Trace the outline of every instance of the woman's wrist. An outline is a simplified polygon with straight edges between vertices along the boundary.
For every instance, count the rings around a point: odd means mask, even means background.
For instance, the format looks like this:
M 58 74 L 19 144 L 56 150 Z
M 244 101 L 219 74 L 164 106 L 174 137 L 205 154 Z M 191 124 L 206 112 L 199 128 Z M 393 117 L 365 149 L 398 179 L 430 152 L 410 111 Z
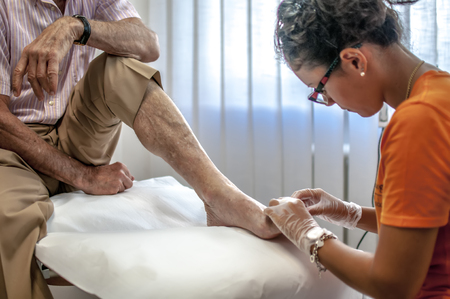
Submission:
M 345 203 L 347 211 L 348 212 L 347 217 L 342 225 L 343 226 L 349 229 L 354 229 L 358 224 L 362 216 L 362 207 L 359 205 L 355 203 L 351 202 L 347 202 Z
M 321 277 L 321 272 L 325 272 L 327 269 L 321 264 L 319 260 L 318 253 L 319 249 L 324 246 L 326 240 L 331 239 L 337 239 L 336 235 L 324 228 L 316 227 L 307 232 L 306 238 L 312 243 L 311 247 L 310 256 L 310 262 L 315 263 L 319 271 L 319 277 Z
M 378 233 L 377 221 L 375 208 L 369 207 L 362 207 L 361 211 L 362 211 L 361 217 L 356 226 L 358 228 L 374 233 Z

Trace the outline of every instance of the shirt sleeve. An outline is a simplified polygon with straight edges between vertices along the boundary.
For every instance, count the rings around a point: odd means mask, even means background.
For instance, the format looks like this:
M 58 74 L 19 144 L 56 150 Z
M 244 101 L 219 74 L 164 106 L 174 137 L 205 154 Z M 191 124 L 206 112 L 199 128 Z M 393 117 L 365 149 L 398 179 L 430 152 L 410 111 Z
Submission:
M 4 95 L 11 96 L 11 76 L 10 53 L 9 49 L 10 45 L 9 36 L 8 34 L 9 30 L 8 18 L 7 18 L 5 5 L 3 0 L 0 0 L 0 94 Z
M 380 222 L 386 225 L 401 227 L 427 228 L 444 226 L 448 222 L 450 206 L 449 202 L 450 188 L 450 120 L 445 117 L 436 108 L 423 104 L 413 104 L 396 112 L 386 130 L 382 147 L 382 159 L 385 172 L 383 199 L 383 203 Z
M 99 5 L 96 10 L 94 18 L 95 20 L 104 21 L 116 21 L 132 17 L 136 18 L 140 18 L 140 17 L 133 5 L 129 2 L 125 0 L 100 0 Z

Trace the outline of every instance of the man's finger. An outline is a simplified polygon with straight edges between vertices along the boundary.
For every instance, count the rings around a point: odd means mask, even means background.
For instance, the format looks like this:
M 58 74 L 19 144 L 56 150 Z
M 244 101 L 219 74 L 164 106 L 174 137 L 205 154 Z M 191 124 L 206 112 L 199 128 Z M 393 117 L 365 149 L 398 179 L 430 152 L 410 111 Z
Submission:
M 124 165 L 124 166 L 123 170 L 122 170 L 127 177 L 133 180 L 134 180 L 134 178 L 131 174 L 131 173 L 128 168 Z
M 45 97 L 43 92 L 42 87 L 39 83 L 38 79 L 37 78 L 37 63 L 35 59 L 29 59 L 28 64 L 28 80 L 32 88 L 34 93 L 38 99 L 40 101 L 44 100 Z
M 132 182 L 131 178 L 127 177 L 123 180 L 123 184 L 125 188 L 125 190 L 131 188 L 133 185 L 133 180 Z
M 126 188 L 125 187 L 122 183 L 119 187 L 119 188 L 117 192 L 117 193 L 121 193 L 125 191 Z
M 20 95 L 21 91 L 21 87 L 23 82 L 23 78 L 25 75 L 27 67 L 28 62 L 28 58 L 26 56 L 22 56 L 19 61 L 15 68 L 13 73 L 12 84 L 13 92 L 14 96 L 18 97 Z
M 42 88 L 37 80 L 34 78 L 35 79 L 31 79 L 27 80 L 29 81 L 35 95 L 38 99 L 39 101 L 43 101 L 45 97 L 45 96 L 43 92 Z
M 57 90 L 58 83 L 59 77 L 59 64 L 57 60 L 55 59 L 50 59 L 48 62 L 47 76 L 49 84 L 49 89 L 48 93 L 52 96 L 56 94 Z
M 39 60 L 36 67 L 36 78 L 39 84 L 43 90 L 49 93 L 49 83 L 47 73 L 47 64 L 46 60 L 42 59 L 39 59 Z

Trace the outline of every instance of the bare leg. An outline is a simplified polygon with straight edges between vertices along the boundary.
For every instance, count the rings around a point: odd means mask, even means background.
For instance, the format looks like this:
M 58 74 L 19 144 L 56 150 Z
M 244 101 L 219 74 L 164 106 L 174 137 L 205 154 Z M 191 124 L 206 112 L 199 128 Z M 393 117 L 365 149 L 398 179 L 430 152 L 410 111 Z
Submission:
M 264 206 L 241 191 L 218 170 L 209 158 L 194 135 L 181 113 L 171 100 L 158 85 L 155 81 L 151 80 L 145 94 L 143 102 L 134 122 L 134 129 L 142 144 L 151 152 L 161 157 L 189 183 L 204 202 L 209 226 L 235 226 L 247 229 L 262 238 L 272 238 L 280 233 L 272 222 L 263 213 Z

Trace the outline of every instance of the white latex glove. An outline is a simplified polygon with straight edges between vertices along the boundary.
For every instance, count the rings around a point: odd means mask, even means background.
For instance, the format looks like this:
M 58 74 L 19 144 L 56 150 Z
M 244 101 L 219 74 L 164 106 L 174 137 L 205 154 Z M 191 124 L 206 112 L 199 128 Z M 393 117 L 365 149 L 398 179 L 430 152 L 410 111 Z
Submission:
M 304 189 L 294 192 L 292 195 L 293 198 L 297 198 L 302 200 L 310 214 L 331 223 L 351 229 L 354 229 L 361 218 L 362 214 L 362 207 L 352 202 L 345 202 L 335 197 L 321 189 Z
M 275 224 L 284 235 L 302 251 L 310 256 L 310 250 L 313 243 L 305 237 L 308 231 L 315 227 L 320 227 L 307 210 L 303 202 L 300 200 L 294 198 L 284 197 L 286 198 L 272 199 L 269 204 L 269 207 L 264 210 L 265 214 L 270 217 Z

